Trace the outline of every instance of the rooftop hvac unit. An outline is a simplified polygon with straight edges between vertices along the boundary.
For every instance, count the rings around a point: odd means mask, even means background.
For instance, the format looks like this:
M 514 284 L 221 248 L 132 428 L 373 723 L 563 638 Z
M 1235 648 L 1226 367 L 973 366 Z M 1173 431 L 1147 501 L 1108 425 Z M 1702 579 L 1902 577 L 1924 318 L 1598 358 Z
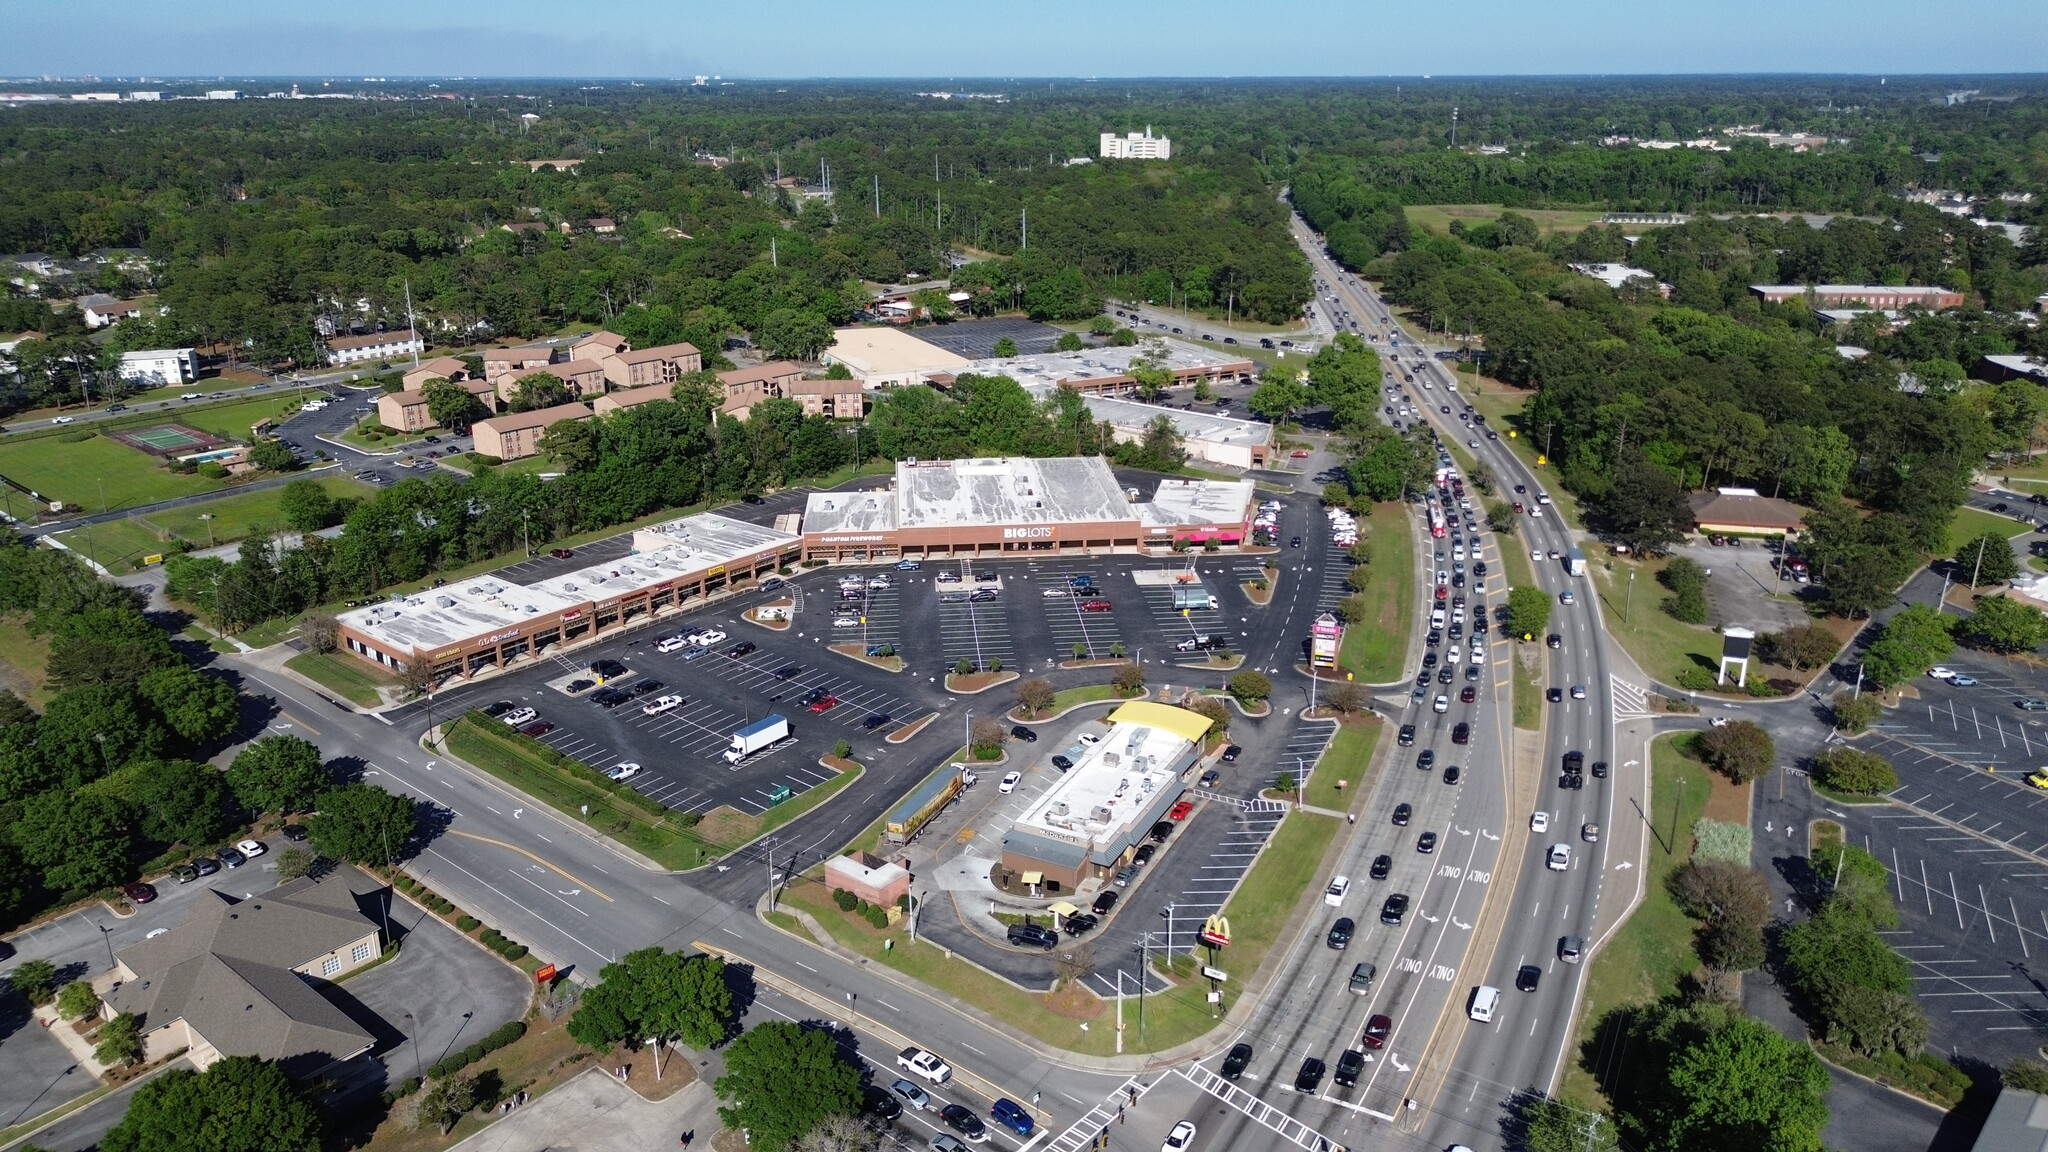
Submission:
M 1156 788 L 1156 782 L 1152 776 L 1148 775 L 1140 778 L 1140 784 L 1141 792 L 1148 794 Z
M 1107 766 L 1112 767 L 1116 767 L 1120 762 L 1120 758 L 1116 752 L 1104 752 L 1101 756 L 1101 762 Z
M 1113 798 L 1121 798 L 1129 788 L 1130 784 L 1130 780 L 1128 777 L 1120 778 L 1118 785 L 1113 794 Z
M 1071 812 L 1070 805 L 1064 801 L 1058 801 L 1049 806 L 1048 813 L 1050 816 L 1059 817 L 1065 817 Z
M 456 602 L 452 597 L 445 595 L 437 596 L 435 603 L 436 607 L 445 609 L 454 607 Z
M 1105 805 L 1098 805 L 1091 810 L 1090 818 L 1093 823 L 1108 824 L 1113 820 L 1110 808 Z

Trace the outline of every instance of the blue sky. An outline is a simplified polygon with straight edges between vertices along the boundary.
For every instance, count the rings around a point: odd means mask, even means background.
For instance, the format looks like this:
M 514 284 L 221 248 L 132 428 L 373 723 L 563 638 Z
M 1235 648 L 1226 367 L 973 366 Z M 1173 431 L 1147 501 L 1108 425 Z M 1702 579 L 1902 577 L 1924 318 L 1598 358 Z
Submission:
M 345 4 L 281 4 L 273 0 L 5 0 L 7 35 L 0 39 L 0 75 L 580 76 L 897 77 L 1623 74 L 1725 72 L 1960 73 L 2039 71 L 2048 63 L 2048 4 L 2038 0 L 1628 0 L 1453 0 L 1449 3 L 1390 3 L 1385 0 L 1111 0 L 1107 2 L 976 0 L 892 5 L 836 0 L 707 3 L 702 0 L 412 0 L 353 0 Z

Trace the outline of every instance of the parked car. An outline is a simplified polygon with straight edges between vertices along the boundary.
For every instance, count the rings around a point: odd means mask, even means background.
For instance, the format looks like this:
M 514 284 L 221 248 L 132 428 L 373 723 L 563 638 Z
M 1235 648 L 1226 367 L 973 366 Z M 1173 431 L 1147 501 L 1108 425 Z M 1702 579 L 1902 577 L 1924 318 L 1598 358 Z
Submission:
M 1091 912 L 1098 916 L 1108 914 L 1116 905 L 1120 897 L 1120 893 L 1112 889 L 1107 889 L 1098 893 L 1091 905 Z
M 1226 746 L 1219 760 L 1224 763 L 1234 763 L 1240 755 L 1242 750 L 1240 746 L 1233 744 Z
M 1035 947 L 1048 951 L 1058 944 L 1058 934 L 1045 926 L 1033 923 L 1011 924 L 1007 930 L 1007 939 L 1010 944 L 1021 947 Z

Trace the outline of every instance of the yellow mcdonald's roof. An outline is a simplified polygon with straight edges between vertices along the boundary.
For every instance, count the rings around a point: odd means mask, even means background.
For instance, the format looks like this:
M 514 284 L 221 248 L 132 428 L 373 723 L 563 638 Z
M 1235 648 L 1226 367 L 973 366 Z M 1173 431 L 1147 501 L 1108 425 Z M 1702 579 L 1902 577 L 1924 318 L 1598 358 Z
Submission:
M 1146 701 L 1134 701 L 1123 704 L 1108 717 L 1112 723 L 1128 723 L 1164 729 L 1182 737 L 1192 743 L 1202 741 L 1212 722 L 1200 714 L 1175 706 Z

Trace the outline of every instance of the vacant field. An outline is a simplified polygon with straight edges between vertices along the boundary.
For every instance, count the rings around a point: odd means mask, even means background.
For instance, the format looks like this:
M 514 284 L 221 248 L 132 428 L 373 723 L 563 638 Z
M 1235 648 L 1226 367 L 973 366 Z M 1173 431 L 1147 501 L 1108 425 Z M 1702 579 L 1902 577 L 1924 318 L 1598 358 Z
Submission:
M 154 457 L 97 435 L 76 443 L 59 436 L 0 443 L 0 473 L 50 498 L 62 500 L 95 511 L 133 506 L 220 489 L 223 483 L 196 475 L 178 475 L 163 467 Z
M 1398 501 L 1373 506 L 1365 518 L 1361 539 L 1369 545 L 1372 557 L 1364 567 L 1372 579 L 1359 594 L 1366 599 L 1365 619 L 1347 626 L 1340 644 L 1339 663 L 1364 683 L 1381 683 L 1398 679 L 1405 670 L 1406 641 L 1411 636 L 1415 594 L 1413 533 L 1406 510 Z
M 1706 626 L 1681 622 L 1660 607 L 1668 592 L 1656 577 L 1671 560 L 1669 556 L 1639 563 L 1623 555 L 1606 559 L 1595 558 L 1588 566 L 1602 599 L 1604 623 L 1610 635 L 1619 640 L 1644 671 L 1667 684 L 1674 684 L 1679 673 L 1687 667 L 1715 668 L 1721 649 L 1721 638 Z M 1630 592 L 1630 572 L 1634 573 L 1634 589 Z
M 306 389 L 223 403 L 204 408 L 167 413 L 164 418 L 238 442 L 248 442 L 254 424 L 263 419 L 277 420 L 297 410 L 301 401 L 309 394 Z
M 64 544 L 117 572 L 140 566 L 141 557 L 172 550 L 180 538 L 199 548 L 238 540 L 258 532 L 286 530 L 277 509 L 280 487 L 223 496 L 218 499 L 65 532 L 57 536 Z M 332 496 L 358 498 L 371 494 L 374 490 L 341 475 L 312 477 Z
M 1461 220 L 1468 227 L 1497 219 L 1505 209 L 1501 204 L 1463 204 L 1459 205 L 1418 205 L 1405 207 L 1405 213 L 1411 224 L 1440 234 L 1447 233 L 1452 220 Z M 1571 233 L 1581 231 L 1605 214 L 1599 210 L 1517 209 L 1512 210 L 1535 221 L 1541 233 L 1545 235 L 1558 232 Z
M 1965 505 L 1958 508 L 1951 520 L 1945 554 L 1952 555 L 1964 544 L 1987 532 L 1993 532 L 2008 538 L 2032 532 L 2032 527 L 2007 517 Z

